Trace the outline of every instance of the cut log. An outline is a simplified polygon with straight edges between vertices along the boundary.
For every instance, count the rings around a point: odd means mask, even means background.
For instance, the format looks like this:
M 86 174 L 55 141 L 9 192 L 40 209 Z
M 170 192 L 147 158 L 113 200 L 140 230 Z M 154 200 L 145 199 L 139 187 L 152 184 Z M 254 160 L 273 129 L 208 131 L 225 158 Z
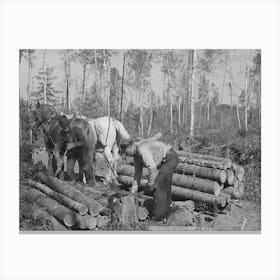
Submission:
M 229 158 L 213 156 L 212 155 L 208 155 L 197 153 L 192 153 L 184 151 L 176 151 L 179 156 L 181 156 L 191 158 L 203 159 L 211 161 L 222 162 L 227 163 L 229 166 L 230 169 L 232 162 Z
M 215 196 L 219 195 L 223 187 L 223 186 L 214 181 L 198 178 L 186 175 L 173 174 L 172 181 L 172 185 L 178 186 L 184 188 L 192 190 L 194 190 L 210 194 L 214 194 Z
M 36 177 L 42 182 L 48 186 L 52 189 L 70 198 L 87 206 L 90 214 L 94 216 L 98 216 L 99 213 L 104 207 L 97 202 L 93 200 L 90 199 L 69 184 L 66 183 L 61 181 L 56 178 L 48 176 L 48 175 L 43 172 L 39 171 L 41 172 L 36 173 Z
M 226 172 L 225 170 L 217 169 L 214 167 L 208 168 L 210 167 L 197 166 L 199 165 L 184 163 L 179 163 L 175 169 L 175 173 L 183 174 L 188 175 L 194 175 L 197 177 L 207 179 L 214 180 L 218 182 L 225 183 L 227 178 Z M 130 165 L 134 165 L 134 160 L 131 156 L 126 158 L 126 163 Z M 224 167 L 223 163 L 221 167 Z
M 149 214 L 148 210 L 144 207 L 142 206 L 138 206 L 137 209 L 137 215 L 139 220 L 142 221 L 146 220 Z
M 244 179 L 245 171 L 243 167 L 235 163 L 232 164 L 232 168 L 234 171 L 235 175 L 238 179 L 242 181 Z
M 217 197 L 211 194 L 205 193 L 199 191 L 193 190 L 188 189 L 172 185 L 171 188 L 172 198 L 175 200 L 191 200 L 195 201 L 204 202 L 207 204 L 213 205 L 215 203 L 220 207 L 224 207 L 227 205 L 228 201 L 229 198 L 221 194 Z M 130 186 L 131 186 L 133 181 L 133 177 L 121 175 L 119 175 L 118 178 L 119 182 L 125 185 Z M 140 187 L 144 187 L 147 183 L 147 179 L 142 179 L 140 183 Z
M 32 180 L 29 179 L 25 181 L 32 187 L 37 189 L 46 194 L 50 197 L 54 199 L 65 206 L 73 210 L 81 215 L 85 215 L 88 211 L 88 208 L 84 205 L 69 198 L 51 189 L 47 186 L 43 184 L 36 182 Z
M 187 189 L 176 186 L 172 186 L 171 188 L 172 194 L 173 197 L 177 199 L 184 200 L 191 200 L 201 202 L 203 202 L 209 205 L 217 204 L 217 205 L 221 207 L 225 207 L 228 201 L 227 202 L 227 197 L 226 197 L 221 194 L 217 197 L 211 194 L 205 193 L 199 191 Z
M 171 205 L 171 207 L 184 207 L 188 209 L 193 211 L 194 209 L 195 211 L 195 205 L 194 201 L 190 200 L 185 200 L 187 201 L 173 201 Z
M 231 169 L 227 169 L 226 172 L 227 179 L 227 183 L 228 185 L 232 185 L 234 181 L 234 173 Z
M 198 190 L 202 192 L 213 194 L 216 196 L 218 196 L 223 187 L 216 182 L 214 181 L 202 179 L 187 175 L 179 174 L 174 173 L 172 179 L 172 185 L 179 186 L 183 188 L 191 189 L 194 190 Z M 124 166 L 119 166 L 118 170 L 118 174 L 134 177 L 135 169 L 133 166 L 129 165 L 122 165 Z M 144 179 L 148 179 L 148 172 L 147 168 L 143 168 L 143 175 L 142 175 Z
M 63 206 L 56 201 L 50 198 L 46 195 L 42 193 L 42 192 L 35 189 L 31 189 L 28 194 L 30 198 L 40 206 L 44 208 L 59 221 L 59 222 L 68 227 L 70 227 L 74 226 L 74 223 L 67 222 L 67 220 L 65 223 L 65 217 L 69 214 L 75 213 L 69 209 Z
M 101 217 L 97 217 L 97 227 L 100 229 L 104 229 L 109 225 L 110 221 L 110 219 L 106 216 L 99 216 Z
M 204 159 L 197 158 L 193 158 L 182 156 L 179 155 L 179 162 L 182 163 L 192 164 L 203 167 L 214 168 L 218 169 L 225 170 L 231 167 L 231 160 L 228 160 L 228 162 L 222 162 Z M 133 157 L 127 156 L 125 160 L 125 163 L 132 165 L 134 165 L 134 161 Z
M 89 229 L 91 230 L 95 228 L 97 224 L 97 218 L 90 215 L 81 216 L 73 212 L 65 215 L 64 220 L 64 222 L 65 224 L 73 229 L 78 229 L 85 230 Z
M 179 163 L 176 168 L 175 173 L 183 174 L 188 175 L 193 175 L 197 177 L 216 181 L 221 183 L 225 183 L 227 178 L 226 173 L 224 170 L 217 169 L 213 168 L 201 167 L 196 165 L 183 163 Z
M 36 220 L 38 216 L 44 217 L 42 218 L 51 222 L 51 225 L 49 229 L 47 230 L 54 231 L 67 231 L 68 229 L 67 227 L 60 222 L 53 216 L 48 212 L 47 211 L 45 208 L 41 207 L 39 208 L 34 210 L 33 215 Z
M 184 163 L 194 164 L 200 166 L 204 167 L 215 168 L 223 170 L 230 168 L 231 164 L 231 162 L 222 162 L 205 159 L 195 158 L 193 158 L 182 156 L 179 155 L 179 162 Z

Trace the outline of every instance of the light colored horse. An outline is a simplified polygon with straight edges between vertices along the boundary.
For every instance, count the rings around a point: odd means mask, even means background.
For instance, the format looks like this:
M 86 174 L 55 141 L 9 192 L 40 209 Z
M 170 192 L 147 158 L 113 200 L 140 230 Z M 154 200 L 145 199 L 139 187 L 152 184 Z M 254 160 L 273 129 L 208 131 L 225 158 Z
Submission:
M 97 144 L 97 148 L 104 148 L 104 155 L 106 159 L 110 165 L 114 175 L 117 179 L 117 164 L 119 157 L 119 146 L 122 140 L 126 140 L 131 138 L 128 132 L 125 128 L 121 122 L 111 117 L 106 116 L 91 120 L 88 120 L 89 123 L 93 128 L 96 134 Z

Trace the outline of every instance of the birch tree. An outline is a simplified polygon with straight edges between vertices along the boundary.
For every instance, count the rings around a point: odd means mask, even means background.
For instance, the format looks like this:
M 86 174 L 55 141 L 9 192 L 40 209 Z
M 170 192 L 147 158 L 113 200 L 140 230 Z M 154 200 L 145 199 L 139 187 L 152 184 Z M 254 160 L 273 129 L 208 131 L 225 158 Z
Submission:
M 48 103 L 47 94 L 47 68 L 46 53 L 46 49 L 44 49 L 43 52 L 43 86 L 44 100 L 44 104 L 47 104 Z
M 194 104 L 195 88 L 196 84 L 195 82 L 196 76 L 197 58 L 197 49 L 196 51 L 195 49 L 190 51 L 190 59 L 191 63 L 190 72 L 191 79 L 190 86 L 190 97 L 189 101 L 190 107 L 190 125 L 189 129 L 190 133 L 190 138 L 193 139 L 194 137 Z

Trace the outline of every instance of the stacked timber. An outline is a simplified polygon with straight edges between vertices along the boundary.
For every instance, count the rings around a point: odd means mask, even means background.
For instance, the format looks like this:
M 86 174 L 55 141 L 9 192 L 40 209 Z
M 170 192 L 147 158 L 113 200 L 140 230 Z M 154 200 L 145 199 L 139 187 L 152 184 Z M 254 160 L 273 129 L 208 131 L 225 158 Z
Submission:
M 177 151 L 179 158 L 179 163 L 177 166 L 172 178 L 172 195 L 174 200 L 191 200 L 221 207 L 225 207 L 231 198 L 240 198 L 244 192 L 244 168 L 232 162 L 231 159 L 220 157 L 182 151 Z M 134 159 L 128 156 L 123 164 L 119 166 L 118 171 L 119 176 L 118 179 L 120 183 L 128 186 L 132 184 L 135 170 L 134 165 Z M 148 175 L 148 170 L 144 167 L 140 187 L 146 188 Z
M 110 188 L 106 188 L 96 185 L 94 189 L 85 185 L 62 181 L 56 178 L 50 176 L 44 172 L 40 171 L 35 174 L 38 181 L 27 179 L 26 182 L 31 188 L 29 195 L 30 199 L 38 205 L 50 216 L 65 229 L 83 230 L 104 229 L 116 220 L 118 224 L 126 225 L 129 223 L 134 223 L 144 220 L 148 217 L 148 210 L 143 206 L 148 197 L 144 195 L 133 196 L 131 193 L 124 190 Z
M 51 177 L 47 174 L 41 171 L 36 174 L 36 178 L 41 182 L 34 181 L 29 179 L 25 182 L 32 188 L 29 193 L 30 198 L 37 204 L 44 209 L 61 224 L 68 229 L 91 230 L 96 228 L 104 228 L 109 223 L 111 211 L 108 207 L 108 200 L 100 194 L 93 198 L 85 194 L 81 191 L 82 187 L 80 186 L 77 187 L 67 182 L 64 182 L 56 178 Z M 88 195 L 90 189 L 85 187 L 85 191 Z M 96 194 L 92 189 L 92 195 Z

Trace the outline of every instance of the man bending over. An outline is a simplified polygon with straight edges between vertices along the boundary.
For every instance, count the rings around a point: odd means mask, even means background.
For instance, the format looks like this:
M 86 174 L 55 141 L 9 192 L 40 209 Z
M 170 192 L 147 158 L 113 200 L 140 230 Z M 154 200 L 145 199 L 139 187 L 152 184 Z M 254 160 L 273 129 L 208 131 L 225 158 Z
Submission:
M 171 203 L 171 192 L 172 176 L 178 163 L 178 156 L 171 146 L 160 141 L 151 140 L 147 139 L 134 144 L 131 140 L 124 141 L 121 145 L 122 150 L 127 154 L 134 157 L 135 167 L 135 174 L 131 192 L 133 193 L 137 192 L 142 176 L 143 167 L 147 167 L 149 171 L 148 187 L 154 191 L 154 215 L 153 219 L 158 220 L 162 220 L 166 215 Z

